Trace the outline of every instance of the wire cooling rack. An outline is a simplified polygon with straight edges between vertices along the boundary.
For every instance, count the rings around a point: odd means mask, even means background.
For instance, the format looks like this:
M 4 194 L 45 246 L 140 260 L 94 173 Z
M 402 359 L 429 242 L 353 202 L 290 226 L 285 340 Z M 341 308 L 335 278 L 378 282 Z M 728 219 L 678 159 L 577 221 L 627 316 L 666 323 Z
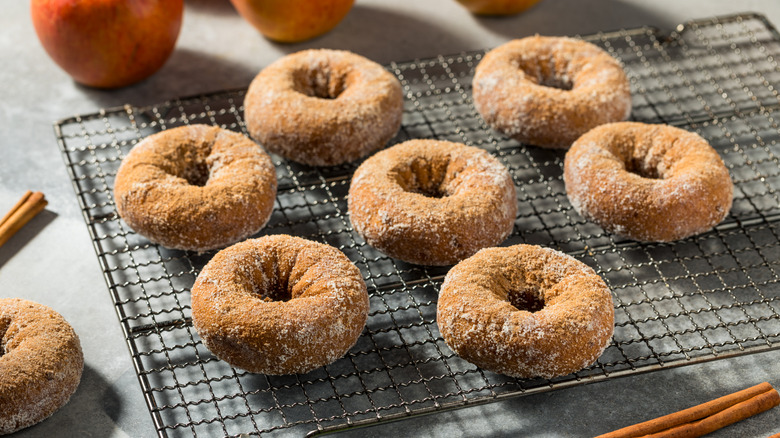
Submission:
M 475 110 L 471 98 L 471 76 L 484 51 L 392 64 L 386 67 L 400 79 L 406 96 L 402 129 L 391 144 L 414 138 L 437 138 L 474 145 L 490 151 L 510 169 L 517 187 L 519 209 L 513 233 L 505 244 L 528 243 L 548 246 L 571 254 L 594 268 L 612 289 L 617 314 L 613 342 L 594 365 L 578 373 L 553 380 L 519 380 L 484 371 L 460 359 L 445 345 L 435 322 L 437 292 L 446 269 L 415 266 L 392 259 L 370 247 L 355 233 L 347 215 L 347 191 L 355 164 L 329 168 L 311 168 L 274 157 L 280 184 L 273 216 L 261 234 L 287 233 L 330 244 L 342 250 L 361 270 L 369 289 L 371 309 L 366 328 L 354 348 L 342 359 L 305 375 L 271 376 L 244 373 L 215 358 L 203 345 L 191 324 L 190 289 L 199 271 L 214 253 L 198 254 L 165 249 L 134 233 L 117 215 L 112 195 L 113 179 L 121 160 L 138 141 L 159 130 L 192 123 L 210 123 L 246 133 L 242 107 L 244 89 L 175 100 L 144 108 L 126 106 L 70 118 L 55 124 L 56 134 L 128 345 L 137 374 L 159 436 L 298 436 L 613 378 L 619 376 L 778 348 L 780 341 L 780 153 L 778 120 L 780 73 L 780 34 L 760 15 L 740 15 L 690 22 L 668 34 L 649 27 L 583 37 L 605 49 L 624 64 L 633 90 L 633 120 L 674 125 L 701 134 L 720 152 L 735 182 L 734 206 L 728 218 L 711 232 L 673 243 L 648 244 L 617 238 L 579 216 L 568 202 L 561 177 L 564 152 L 536 148 L 509 140 L 488 128 Z

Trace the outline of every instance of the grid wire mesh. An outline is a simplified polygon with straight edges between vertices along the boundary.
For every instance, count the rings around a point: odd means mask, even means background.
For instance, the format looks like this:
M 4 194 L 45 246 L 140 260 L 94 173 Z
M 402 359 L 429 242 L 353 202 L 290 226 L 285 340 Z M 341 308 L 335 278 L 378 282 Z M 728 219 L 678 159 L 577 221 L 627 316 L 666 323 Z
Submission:
M 402 128 L 391 144 L 415 138 L 437 138 L 485 148 L 509 168 L 517 187 L 519 211 L 508 244 L 541 244 L 570 254 L 594 268 L 612 289 L 616 313 L 613 342 L 592 367 L 562 378 L 521 380 L 484 371 L 457 357 L 443 342 L 435 321 L 437 292 L 446 269 L 415 266 L 388 257 L 367 245 L 354 231 L 347 215 L 347 195 L 351 175 L 358 163 L 328 168 L 311 168 L 273 156 L 280 184 L 272 218 L 261 234 L 287 233 L 339 247 L 360 269 L 369 288 L 371 310 L 366 327 L 357 343 L 343 359 L 304 375 L 270 376 L 246 373 L 219 360 L 206 349 L 191 325 L 190 286 L 213 253 L 198 254 L 171 250 L 150 243 L 118 218 L 112 194 L 113 180 L 123 156 L 144 137 L 170 127 L 203 122 L 246 133 L 242 104 L 245 90 L 226 91 L 138 108 L 127 106 L 58 121 L 55 131 L 127 342 L 148 406 L 160 436 L 222 436 L 299 435 L 479 403 L 669 367 L 777 348 L 780 343 L 780 184 L 778 106 L 780 35 L 762 15 L 746 14 L 689 22 L 668 34 L 648 27 L 586 36 L 623 63 L 633 89 L 633 120 L 674 125 L 701 134 L 721 153 L 735 184 L 735 200 L 729 217 L 710 232 L 672 243 L 639 243 L 611 235 L 579 216 L 567 199 L 561 175 L 564 152 L 520 144 L 489 129 L 474 108 L 471 97 L 472 72 L 485 52 L 473 52 L 387 65 L 400 80 L 406 95 Z

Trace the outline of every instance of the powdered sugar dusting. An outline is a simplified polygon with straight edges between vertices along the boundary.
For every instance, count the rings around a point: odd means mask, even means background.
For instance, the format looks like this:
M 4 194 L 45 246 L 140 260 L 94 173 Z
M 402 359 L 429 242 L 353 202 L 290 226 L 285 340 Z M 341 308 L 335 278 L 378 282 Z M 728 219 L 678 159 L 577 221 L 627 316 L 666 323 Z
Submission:
M 403 97 L 399 81 L 380 65 L 361 56 L 345 51 L 320 49 L 303 51 L 286 56 L 273 63 L 260 72 L 250 85 L 245 100 L 245 115 L 249 133 L 269 150 L 294 161 L 317 166 L 330 166 L 355 160 L 384 146 L 398 131 L 402 119 Z
M 473 84 L 473 95 L 475 106 L 487 123 L 496 129 L 519 141 L 539 146 L 555 148 L 568 148 L 581 134 L 598 125 L 626 119 L 630 115 L 631 103 L 629 83 L 619 63 L 605 52 L 593 44 L 569 38 L 536 36 L 511 41 L 488 52 L 476 68 Z
M 270 217 L 277 189 L 276 173 L 269 156 L 261 147 L 243 135 L 216 127 L 203 125 L 192 125 L 172 129 L 150 136 L 133 148 L 124 160 L 117 173 L 114 194 L 119 214 L 132 228 L 154 242 L 170 248 L 202 251 L 222 247 L 254 234 L 264 226 Z M 192 181 L 199 181 L 203 185 L 195 185 Z
M 61 315 L 48 307 L 26 300 L 15 298 L 0 298 L 0 353 L 0 397 L 0 435 L 12 433 L 40 422 L 66 404 L 79 385 L 83 367 L 83 356 L 78 336 Z
M 343 254 L 333 247 L 290 236 L 274 235 L 245 241 L 220 251 L 203 269 L 192 288 L 193 324 L 207 347 L 219 357 L 234 366 L 253 372 L 272 374 L 304 373 L 332 362 L 343 355 L 355 344 L 366 322 L 369 304 L 366 288 L 359 271 Z
M 352 224 L 368 243 L 391 256 L 413 263 L 432 265 L 443 265 L 455 263 L 483 248 L 501 243 L 511 232 L 517 209 L 515 187 L 510 174 L 499 161 L 483 150 L 455 143 L 431 140 L 412 140 L 397 145 L 376 154 L 364 162 L 356 171 L 351 182 L 349 197 L 349 211 Z
M 621 122 L 598 127 L 579 138 L 567 153 L 564 165 L 564 178 L 567 194 L 573 206 L 581 215 L 597 223 L 605 230 L 643 241 L 672 241 L 709 230 L 727 215 L 732 203 L 733 187 L 728 171 L 715 150 L 703 139 L 695 134 L 665 125 L 649 125 L 631 122 Z
M 610 291 L 598 275 L 589 267 L 569 256 L 551 249 L 528 245 L 517 245 L 513 247 L 484 249 L 453 267 L 446 276 L 442 285 L 437 307 L 437 322 L 447 345 L 463 358 L 485 369 L 522 378 L 541 377 L 550 378 L 575 372 L 596 360 L 610 342 L 614 325 L 614 312 Z M 536 312 L 515 308 L 507 299 L 510 291 L 529 288 L 538 292 L 544 302 L 543 308 Z

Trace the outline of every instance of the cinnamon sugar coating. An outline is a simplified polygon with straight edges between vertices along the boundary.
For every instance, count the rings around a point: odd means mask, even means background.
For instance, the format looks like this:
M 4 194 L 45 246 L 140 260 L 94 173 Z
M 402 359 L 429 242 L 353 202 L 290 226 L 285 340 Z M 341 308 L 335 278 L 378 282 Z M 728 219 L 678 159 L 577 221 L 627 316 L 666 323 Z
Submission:
M 115 179 L 114 194 L 118 213 L 132 228 L 152 241 L 169 248 L 189 250 L 200 252 L 228 245 L 258 232 L 270 218 L 277 190 L 276 172 L 269 156 L 261 147 L 245 136 L 228 130 L 206 125 L 191 125 L 171 129 L 149 136 L 133 148 L 122 162 Z
M 488 52 L 476 67 L 473 83 L 473 96 L 475 107 L 489 125 L 501 132 L 521 142 L 541 147 L 567 148 L 581 135 L 598 125 L 627 119 L 631 111 L 631 100 L 629 82 L 619 63 L 602 49 L 584 41 L 562 37 L 543 37 L 538 35 L 508 42 Z
M 78 337 L 71 327 L 60 314 L 48 307 L 31 301 L 15 298 L 0 298 L 0 435 L 9 434 L 42 421 L 66 404 L 79 385 L 83 368 L 83 355 Z
M 380 65 L 363 57 L 347 51 L 320 49 L 302 51 L 285 56 L 263 69 L 251 83 L 244 101 L 246 123 L 249 133 L 270 151 L 294 161 L 313 166 L 330 166 L 353 161 L 383 147 L 396 133 L 400 127 L 403 107 L 403 98 L 399 81 Z
M 595 222 L 607 231 L 641 241 L 673 241 L 707 231 L 723 220 L 731 209 L 733 194 L 733 185 L 728 171 L 718 153 L 700 136 L 672 126 L 647 124 L 632 122 L 621 122 L 597 127 L 578 139 L 566 155 L 564 165 L 564 180 L 568 198 L 576 210 L 584 217 Z
M 367 159 L 354 173 L 349 192 L 349 213 L 354 229 L 371 245 L 392 257 L 412 263 L 427 265 L 444 265 L 453 264 L 473 254 L 482 248 L 499 244 L 511 233 L 517 210 L 516 192 L 512 178 L 507 169 L 494 157 L 482 149 L 451 142 L 431 140 L 411 140 L 384 150 Z
M 610 291 L 604 282 L 590 267 L 563 253 L 533 245 L 516 246 L 484 249 L 459 263 L 448 272 L 441 287 L 437 308 L 437 323 L 447 345 L 462 358 L 486 370 L 521 378 L 551 378 L 573 373 L 593 363 L 609 344 L 614 328 L 614 310 Z
M 277 375 L 282 374 L 305 373 L 330 363 L 343 356 L 356 342 L 366 322 L 369 306 L 367 290 L 359 270 L 342 252 L 330 246 L 287 235 L 272 235 L 241 242 L 218 252 L 199 274 L 192 289 L 192 312 L 193 324 L 204 343 L 215 355 L 233 366 L 252 372 Z

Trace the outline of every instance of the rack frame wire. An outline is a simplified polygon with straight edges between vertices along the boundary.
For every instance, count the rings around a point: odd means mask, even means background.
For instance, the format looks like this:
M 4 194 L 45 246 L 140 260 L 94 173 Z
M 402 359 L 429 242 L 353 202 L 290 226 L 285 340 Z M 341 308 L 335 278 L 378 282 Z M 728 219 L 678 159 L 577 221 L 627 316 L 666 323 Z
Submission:
M 365 244 L 350 225 L 345 203 L 351 175 L 358 163 L 326 168 L 307 167 L 273 156 L 280 186 L 269 225 L 257 235 L 287 233 L 339 247 L 360 269 L 369 288 L 371 308 L 367 325 L 357 344 L 344 358 L 305 375 L 265 376 L 240 371 L 215 358 L 203 345 L 191 324 L 189 289 L 198 273 L 212 255 L 173 251 L 150 243 L 120 220 L 113 201 L 113 179 L 122 157 L 140 140 L 163 129 L 194 123 L 207 123 L 246 133 L 242 107 L 244 88 L 185 98 L 141 108 L 123 106 L 55 122 L 55 134 L 127 343 L 142 390 L 159 436 L 268 436 L 312 434 L 389 421 L 630 375 L 780 348 L 780 131 L 776 115 L 780 106 L 780 34 L 765 17 L 753 13 L 691 21 L 668 33 L 647 27 L 579 37 L 601 46 L 624 64 L 633 92 L 632 120 L 673 125 L 701 134 L 720 152 L 735 182 L 734 204 L 729 216 L 712 231 L 673 243 L 639 243 L 611 235 L 580 217 L 568 202 L 561 177 L 564 152 L 541 149 L 512 141 L 491 130 L 476 112 L 471 99 L 471 77 L 483 51 L 390 64 L 386 67 L 400 79 L 406 96 L 402 128 L 391 144 L 415 138 L 437 138 L 486 148 L 508 167 L 517 186 L 519 209 L 513 233 L 504 244 L 528 243 L 548 246 L 574 256 L 595 269 L 613 290 L 616 320 L 613 342 L 594 365 L 574 374 L 554 379 L 515 379 L 482 370 L 456 356 L 443 342 L 435 322 L 436 296 L 446 269 L 411 265 L 390 258 Z

